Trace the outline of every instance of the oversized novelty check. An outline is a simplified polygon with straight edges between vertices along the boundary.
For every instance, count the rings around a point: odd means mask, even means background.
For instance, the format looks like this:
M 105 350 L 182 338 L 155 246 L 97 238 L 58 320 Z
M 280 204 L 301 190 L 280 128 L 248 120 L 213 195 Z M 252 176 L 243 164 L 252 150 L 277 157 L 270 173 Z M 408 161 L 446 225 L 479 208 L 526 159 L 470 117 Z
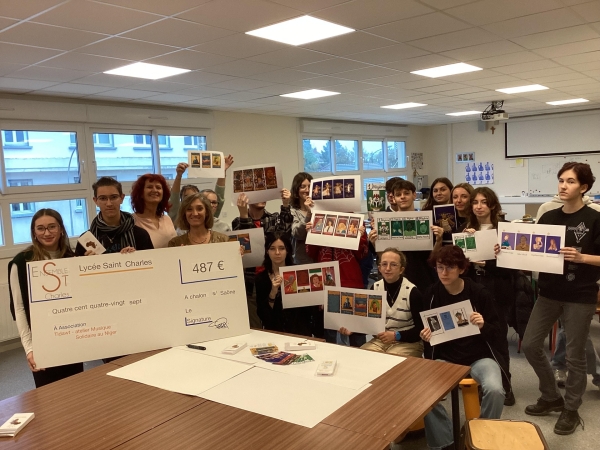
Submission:
M 142 251 L 126 254 L 112 254 L 32 262 L 28 263 L 29 292 L 34 355 L 36 363 L 41 368 L 128 354 L 249 333 L 248 314 L 239 242 L 228 242 L 200 246 L 191 246 Z

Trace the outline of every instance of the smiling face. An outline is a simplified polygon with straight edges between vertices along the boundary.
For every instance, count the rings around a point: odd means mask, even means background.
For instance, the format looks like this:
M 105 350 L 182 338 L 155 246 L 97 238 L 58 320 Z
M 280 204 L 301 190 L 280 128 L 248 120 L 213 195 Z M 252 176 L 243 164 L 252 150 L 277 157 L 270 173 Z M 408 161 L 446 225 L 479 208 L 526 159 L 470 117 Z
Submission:
M 401 264 L 401 260 L 400 255 L 393 252 L 387 252 L 382 254 L 378 267 L 381 274 L 385 281 L 389 283 L 393 283 L 398 280 L 405 269 Z
M 458 213 L 462 213 L 463 215 L 469 211 L 470 205 L 470 195 L 468 191 L 463 188 L 459 187 L 454 189 L 452 193 L 452 201 Z
M 156 205 L 162 201 L 163 195 L 163 191 L 161 183 L 158 181 L 154 181 L 146 180 L 144 187 L 144 192 L 143 197 L 146 205 L 150 205 L 154 204 Z
M 299 188 L 298 195 L 298 196 L 303 204 L 304 203 L 309 195 L 310 185 L 310 181 L 307 179 L 302 182 L 302 183 Z
M 450 194 L 451 192 L 448 186 L 441 182 L 439 182 L 434 185 L 432 194 L 434 199 L 437 204 L 448 204 L 450 201 Z
M 481 194 L 477 194 L 475 198 L 472 203 L 473 212 L 477 217 L 480 222 L 487 220 L 490 218 L 491 211 L 488 205 L 487 199 Z
M 186 210 L 186 219 L 189 224 L 190 228 L 196 228 L 205 226 L 206 214 L 205 207 L 201 200 L 197 199 L 192 202 Z
M 287 251 L 284 242 L 279 239 L 272 243 L 268 250 L 268 254 L 270 259 L 271 259 L 272 263 L 278 266 L 282 266 L 285 264 L 285 260 L 287 255 Z
M 213 215 L 215 214 L 218 208 L 218 198 L 216 194 L 211 192 L 205 192 L 204 194 L 208 201 L 210 202 Z
M 36 240 L 48 251 L 54 251 L 58 250 L 59 242 L 62 235 L 62 231 L 60 226 L 56 219 L 50 216 L 41 216 L 35 221 L 34 228 Z
M 394 199 L 396 204 L 401 211 L 409 211 L 414 209 L 414 202 L 416 198 L 416 193 L 410 190 L 406 189 L 397 189 L 394 193 Z

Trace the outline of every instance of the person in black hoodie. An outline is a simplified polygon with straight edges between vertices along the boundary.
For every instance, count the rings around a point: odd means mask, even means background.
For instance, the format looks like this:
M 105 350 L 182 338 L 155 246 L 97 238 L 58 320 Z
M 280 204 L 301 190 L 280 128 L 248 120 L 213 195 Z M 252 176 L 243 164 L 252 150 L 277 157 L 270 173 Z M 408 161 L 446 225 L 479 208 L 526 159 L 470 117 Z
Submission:
M 423 306 L 427 310 L 451 305 L 466 300 L 471 302 L 473 311 L 468 320 L 480 329 L 480 334 L 465 337 L 438 344 L 434 347 L 429 344 L 431 337 L 431 331 L 427 326 L 419 333 L 425 343 L 424 354 L 426 358 L 439 360 L 471 367 L 471 377 L 477 381 L 482 389 L 483 394 L 480 418 L 499 419 L 503 409 L 505 394 L 502 384 L 503 375 L 497 359 L 498 349 L 502 347 L 506 334 L 502 334 L 499 320 L 495 310 L 493 296 L 485 287 L 469 279 L 460 277 L 468 270 L 469 261 L 458 246 L 445 246 L 433 253 L 429 261 L 438 273 L 439 280 L 427 289 L 423 296 Z M 432 449 L 454 448 L 453 440 L 452 425 L 444 407 L 439 403 L 425 417 L 425 429 L 428 446 Z

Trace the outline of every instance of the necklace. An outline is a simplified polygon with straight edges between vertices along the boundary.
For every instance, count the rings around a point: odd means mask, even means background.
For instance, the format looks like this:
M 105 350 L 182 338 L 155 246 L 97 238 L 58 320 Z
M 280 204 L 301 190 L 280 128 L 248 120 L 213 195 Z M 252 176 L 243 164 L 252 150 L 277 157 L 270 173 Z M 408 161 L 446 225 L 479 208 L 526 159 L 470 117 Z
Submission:
M 401 280 L 398 287 L 396 290 L 395 294 L 393 295 L 388 296 L 388 303 L 390 306 L 391 308 L 395 302 L 399 293 L 399 291 L 402 285 L 402 284 Z
M 192 244 L 203 244 L 209 239 L 211 231 L 209 230 L 205 238 L 201 241 L 200 242 L 196 241 L 193 240 L 190 233 L 188 233 L 188 238 Z

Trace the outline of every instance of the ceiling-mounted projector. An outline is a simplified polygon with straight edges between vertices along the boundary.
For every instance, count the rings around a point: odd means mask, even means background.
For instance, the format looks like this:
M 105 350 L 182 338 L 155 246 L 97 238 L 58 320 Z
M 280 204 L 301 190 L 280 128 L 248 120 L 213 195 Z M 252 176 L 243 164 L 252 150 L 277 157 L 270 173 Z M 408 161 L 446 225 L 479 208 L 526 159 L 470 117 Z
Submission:
M 509 120 L 509 114 L 502 110 L 504 100 L 501 101 L 492 101 L 490 105 L 482 112 L 481 117 L 481 121 L 492 121 Z

